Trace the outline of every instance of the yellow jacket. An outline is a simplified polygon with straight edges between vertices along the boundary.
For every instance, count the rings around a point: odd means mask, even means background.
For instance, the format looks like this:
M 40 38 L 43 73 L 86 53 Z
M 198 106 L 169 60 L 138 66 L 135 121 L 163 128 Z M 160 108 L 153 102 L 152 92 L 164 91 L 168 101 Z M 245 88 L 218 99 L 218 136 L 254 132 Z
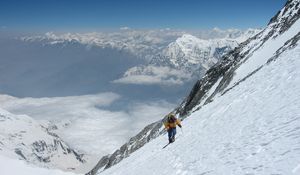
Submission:
M 168 121 L 164 123 L 164 125 L 167 130 L 171 128 L 176 128 L 176 124 L 177 125 L 180 127 L 181 127 L 181 123 L 179 119 L 176 119 L 176 121 L 171 123 L 172 122 L 168 122 Z

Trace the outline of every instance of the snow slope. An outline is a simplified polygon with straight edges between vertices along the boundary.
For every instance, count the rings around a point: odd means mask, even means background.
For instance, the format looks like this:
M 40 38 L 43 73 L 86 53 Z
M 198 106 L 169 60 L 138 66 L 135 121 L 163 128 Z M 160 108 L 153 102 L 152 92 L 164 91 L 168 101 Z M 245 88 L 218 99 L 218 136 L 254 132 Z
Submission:
M 83 155 L 79 154 L 68 146 L 63 140 L 54 133 L 44 126 L 34 120 L 28 116 L 24 115 L 15 115 L 4 110 L 0 108 L 0 155 L 2 155 L 17 159 L 23 160 L 41 167 L 54 168 L 71 171 L 84 164 L 85 160 L 83 159 Z
M 184 133 L 178 130 L 177 141 L 164 149 L 161 148 L 167 143 L 167 136 L 163 135 L 153 140 L 137 151 L 133 153 L 126 159 L 102 173 L 97 173 L 102 175 L 137 174 L 149 175 L 154 174 L 166 175 L 171 174 L 210 174 L 214 175 L 231 174 L 259 174 L 263 175 L 268 174 L 300 174 L 300 119 L 299 115 L 300 109 L 300 58 L 300 48 L 299 43 L 296 47 L 281 54 L 276 60 L 271 62 L 263 67 L 257 72 L 222 96 L 218 96 L 210 103 L 204 106 L 183 121 Z
M 1 174 L 6 175 L 75 175 L 75 174 L 68 172 L 64 172 L 56 170 L 52 170 L 34 167 L 26 164 L 24 162 L 6 157 L 0 155 L 0 162 Z
M 249 51 L 249 52 L 254 54 L 250 56 L 251 58 L 252 59 L 248 59 L 236 70 L 236 74 L 228 87 L 229 88 L 230 88 L 240 81 L 249 74 L 259 68 L 259 67 L 267 62 L 269 58 L 273 56 L 276 51 L 282 47 L 285 43 L 286 42 L 293 37 L 299 32 L 300 24 L 300 20 L 297 20 L 287 31 L 280 35 L 279 31 L 275 31 L 274 38 L 270 39 L 263 43 L 264 47 L 261 47 L 261 41 L 254 40 L 248 44 L 250 46 L 248 47 L 245 47 L 242 51 L 242 53 L 245 52 Z M 268 35 L 270 31 L 274 28 L 274 25 L 269 25 L 260 35 L 260 37 L 263 38 Z M 280 18 L 285 18 L 291 16 L 291 14 L 296 13 L 298 12 L 295 10 L 290 13 L 285 13 L 287 14 L 282 15 L 283 11 L 283 9 L 280 14 L 279 13 Z M 250 52 L 248 48 L 252 47 L 250 50 Z

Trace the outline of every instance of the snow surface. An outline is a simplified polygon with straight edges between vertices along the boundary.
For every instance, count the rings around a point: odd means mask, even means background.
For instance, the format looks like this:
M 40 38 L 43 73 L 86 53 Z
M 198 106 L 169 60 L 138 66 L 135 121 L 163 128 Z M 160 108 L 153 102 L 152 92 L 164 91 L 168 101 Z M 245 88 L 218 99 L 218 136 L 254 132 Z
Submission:
M 274 56 L 276 51 L 281 47 L 283 46 L 286 41 L 293 37 L 299 32 L 300 24 L 300 20 L 298 20 L 287 31 L 273 39 L 270 39 L 264 43 L 262 47 L 261 47 L 257 50 L 251 55 L 251 59 L 246 60 L 246 62 L 241 65 L 236 71 L 236 74 L 228 87 L 229 88 L 249 74 L 267 62 L 267 60 Z M 267 34 L 270 27 L 271 26 L 269 26 L 264 33 Z M 246 51 L 249 48 L 245 48 Z M 255 48 L 251 49 L 254 50 Z
M 5 156 L 17 159 L 21 159 L 30 163 L 40 166 L 40 167 L 57 168 L 64 170 L 73 170 L 80 166 L 82 166 L 84 163 L 78 160 L 76 156 L 72 151 L 71 148 L 58 137 L 49 132 L 44 126 L 30 117 L 25 115 L 16 115 L 8 112 L 0 108 L 0 155 L 5 155 Z
M 214 101 L 204 106 L 183 121 L 183 133 L 179 129 L 176 142 L 163 149 L 162 148 L 167 142 L 167 136 L 165 135 L 158 137 L 135 152 L 118 164 L 103 172 L 97 174 L 106 175 L 117 175 L 126 174 L 137 175 L 141 174 L 145 175 L 156 174 L 164 175 L 175 174 L 185 175 L 194 174 L 216 175 L 231 174 L 253 174 L 257 175 L 274 174 L 285 174 L 293 175 L 300 174 L 300 119 L 299 115 L 300 111 L 300 46 L 298 45 L 293 49 L 285 52 L 273 62 L 264 66 L 263 68 L 222 96 L 217 96 Z
M 75 174 L 68 172 L 64 172 L 57 170 L 53 170 L 40 168 L 29 165 L 24 162 L 19 160 L 13 159 L 0 155 L 0 174 L 3 175 L 75 175 Z

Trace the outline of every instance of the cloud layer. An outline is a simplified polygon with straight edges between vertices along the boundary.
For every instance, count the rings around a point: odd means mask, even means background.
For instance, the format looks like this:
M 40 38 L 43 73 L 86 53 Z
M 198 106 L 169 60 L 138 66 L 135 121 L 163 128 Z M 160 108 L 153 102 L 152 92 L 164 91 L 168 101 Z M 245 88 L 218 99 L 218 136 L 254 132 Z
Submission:
M 181 85 L 185 83 L 183 82 L 190 80 L 191 76 L 191 74 L 186 72 L 182 70 L 174 69 L 169 67 L 159 66 L 155 66 L 149 65 L 151 66 L 138 66 L 131 68 L 125 72 L 123 76 L 119 79 L 113 81 L 113 83 L 131 84 L 150 85 L 154 84 L 165 85 Z
M 50 120 L 59 128 L 53 131 L 57 132 L 68 144 L 84 153 L 98 156 L 102 156 L 111 153 L 147 125 L 162 118 L 162 117 L 173 109 L 175 105 L 162 100 L 145 102 L 132 102 L 123 107 L 122 110 L 113 111 L 104 108 L 121 99 L 121 98 L 118 94 L 112 93 L 102 93 L 100 94 L 80 96 L 45 98 L 17 98 L 5 95 L 0 95 L 0 99 L 1 107 L 15 114 L 26 114 L 44 123 Z

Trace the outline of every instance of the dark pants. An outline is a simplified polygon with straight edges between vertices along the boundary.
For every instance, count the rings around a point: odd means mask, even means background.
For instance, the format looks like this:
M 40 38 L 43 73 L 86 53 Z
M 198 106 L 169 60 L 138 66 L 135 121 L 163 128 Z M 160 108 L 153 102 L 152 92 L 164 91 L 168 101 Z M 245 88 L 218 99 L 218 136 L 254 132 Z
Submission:
M 171 143 L 175 141 L 176 129 L 177 128 L 170 128 L 169 127 L 168 132 L 169 143 Z

